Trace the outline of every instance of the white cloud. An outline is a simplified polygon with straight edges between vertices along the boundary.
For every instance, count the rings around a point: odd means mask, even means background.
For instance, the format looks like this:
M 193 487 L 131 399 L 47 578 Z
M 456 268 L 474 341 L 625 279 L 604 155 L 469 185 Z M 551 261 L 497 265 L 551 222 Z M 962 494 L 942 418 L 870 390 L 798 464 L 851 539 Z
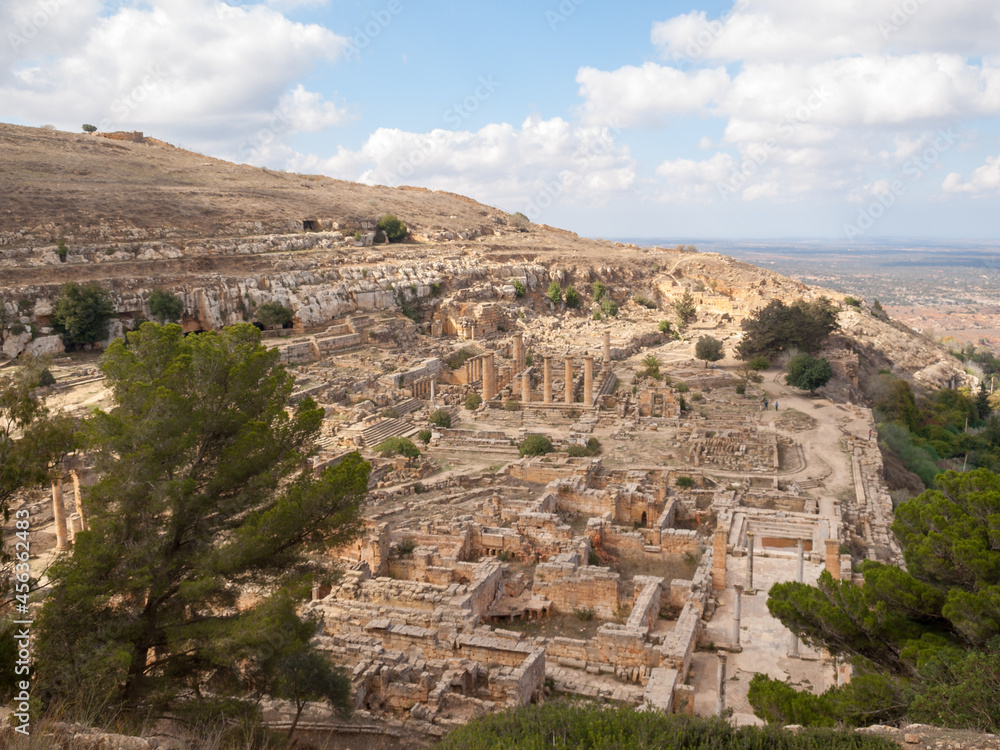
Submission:
M 587 67 L 581 68 L 576 75 L 580 96 L 584 98 L 583 120 L 589 124 L 612 124 L 626 127 L 638 125 L 647 126 L 663 124 L 669 115 L 704 111 L 711 103 L 719 100 L 730 87 L 731 82 L 724 68 L 685 73 L 674 68 L 646 62 L 642 67 L 628 66 L 609 72 Z
M 734 187 L 730 194 L 747 200 L 764 197 L 785 200 L 823 193 L 858 201 L 872 194 L 872 187 L 896 175 L 924 153 L 940 128 L 959 128 L 969 120 L 1000 116 L 1000 7 L 992 0 L 956 0 L 952 4 L 925 0 L 830 0 L 819 5 L 792 0 L 739 0 L 719 19 L 697 10 L 652 25 L 651 39 L 665 61 L 604 71 L 581 67 L 577 76 L 585 121 L 594 122 L 612 112 L 625 127 L 664 127 L 670 118 L 720 118 L 724 125 L 722 138 L 714 144 L 715 153 L 700 160 L 683 159 L 685 144 L 656 170 L 665 183 L 659 194 L 664 199 L 710 199 L 720 183 Z M 978 183 L 975 174 L 968 184 L 953 176 L 947 188 L 971 192 Z M 714 143 L 704 136 L 691 146 L 712 152 Z M 718 177 L 722 167 L 731 169 L 728 179 Z
M 342 179 L 387 185 L 414 184 L 469 195 L 485 202 L 524 211 L 524 206 L 548 193 L 547 203 L 556 196 L 592 204 L 601 202 L 609 195 L 632 189 L 636 171 L 628 150 L 615 143 L 612 131 L 606 128 L 574 126 L 559 117 L 545 120 L 528 117 L 519 128 L 507 123 L 490 124 L 475 132 L 438 129 L 423 134 L 379 127 L 357 151 L 339 147 L 337 154 L 326 159 L 311 155 L 299 155 L 288 160 L 286 168 L 302 172 L 319 172 Z
M 158 0 L 149 6 L 117 6 L 102 18 L 95 3 L 89 2 L 91 17 L 70 34 L 53 24 L 39 40 L 20 49 L 19 63 L 0 72 L 0 96 L 7 114 L 29 122 L 52 121 L 74 130 L 84 121 L 102 125 L 103 129 L 143 129 L 165 138 L 179 139 L 191 146 L 218 152 L 274 119 L 285 108 L 290 111 L 290 129 L 313 130 L 342 122 L 346 111 L 293 83 L 320 62 L 338 60 L 349 41 L 318 25 L 293 22 L 264 4 L 241 7 L 210 0 Z M 59 42 L 59 56 L 49 57 L 46 45 Z M 69 4 L 54 17 L 58 20 L 72 8 Z
M 948 193 L 962 193 L 977 196 L 1000 193 L 1000 156 L 987 157 L 985 164 L 975 169 L 967 182 L 962 182 L 960 173 L 950 173 L 945 179 L 942 185 L 943 190 Z
M 879 53 L 904 54 L 928 50 L 974 55 L 996 51 L 1000 27 L 1000 14 L 993 0 L 863 0 L 824 0 L 822 4 L 804 3 L 799 0 L 739 0 L 721 18 L 709 18 L 704 11 L 694 11 L 653 25 L 651 39 L 663 58 L 672 62 L 701 61 L 781 62 L 794 59 L 805 62 L 849 55 Z

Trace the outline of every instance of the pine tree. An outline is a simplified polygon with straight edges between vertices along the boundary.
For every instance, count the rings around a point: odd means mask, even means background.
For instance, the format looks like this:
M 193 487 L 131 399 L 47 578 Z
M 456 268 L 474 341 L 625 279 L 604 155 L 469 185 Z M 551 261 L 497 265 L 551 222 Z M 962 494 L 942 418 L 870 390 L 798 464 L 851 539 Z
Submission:
M 186 339 L 179 326 L 149 323 L 110 346 L 101 365 L 114 402 L 109 412 L 97 411 L 83 429 L 100 479 L 85 495 L 89 529 L 76 535 L 72 556 L 61 559 L 50 572 L 54 584 L 38 622 L 37 672 L 40 695 L 71 701 L 84 696 L 99 696 L 109 710 L 120 708 L 132 716 L 168 712 L 174 715 L 253 715 L 256 698 L 272 689 L 292 655 L 306 653 L 316 624 L 298 618 L 293 602 L 305 595 L 314 569 L 306 554 L 350 541 L 360 530 L 359 504 L 366 494 L 369 465 L 355 452 L 316 477 L 304 460 L 316 443 L 324 411 L 308 398 L 287 409 L 294 380 L 278 363 L 278 353 L 260 345 L 260 332 L 248 323 Z M 254 598 L 242 599 L 249 586 Z

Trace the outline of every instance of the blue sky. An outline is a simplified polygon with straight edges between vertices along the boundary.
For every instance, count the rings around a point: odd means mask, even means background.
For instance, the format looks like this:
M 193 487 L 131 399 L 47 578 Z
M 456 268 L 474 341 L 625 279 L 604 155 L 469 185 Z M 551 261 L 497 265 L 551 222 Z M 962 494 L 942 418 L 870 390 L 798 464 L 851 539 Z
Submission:
M 592 237 L 821 237 L 845 241 L 892 236 L 939 238 L 996 238 L 1000 174 L 1000 6 L 993 0 L 735 0 L 724 2 L 614 3 L 582 0 L 457 3 L 403 0 L 270 0 L 259 2 L 196 0 L 3 0 L 0 20 L 0 120 L 76 131 L 84 121 L 106 130 L 135 129 L 219 158 L 376 184 L 408 184 L 452 191 Z

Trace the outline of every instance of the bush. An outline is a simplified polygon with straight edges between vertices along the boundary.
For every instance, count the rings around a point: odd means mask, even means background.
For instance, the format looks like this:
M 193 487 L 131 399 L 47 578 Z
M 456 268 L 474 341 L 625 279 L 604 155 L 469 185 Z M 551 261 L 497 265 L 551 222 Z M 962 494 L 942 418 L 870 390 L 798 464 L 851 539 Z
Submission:
M 415 540 L 408 538 L 400 541 L 397 547 L 399 555 L 406 556 L 411 554 L 417 546 Z
M 689 476 L 679 476 L 675 481 L 675 486 L 683 488 L 690 488 L 694 487 L 695 483 L 693 478 Z
M 605 315 L 612 317 L 616 316 L 618 312 L 618 305 L 609 297 L 604 297 L 601 302 L 601 308 Z
M 44 368 L 39 374 L 39 377 L 37 387 L 47 387 L 56 384 L 56 379 L 48 368 Z
M 594 302 L 599 302 L 606 296 L 607 288 L 603 282 L 599 281 L 596 281 L 591 284 L 591 292 Z
M 650 377 L 656 380 L 662 380 L 663 377 L 660 370 L 661 363 L 658 357 L 652 354 L 648 354 L 642 361 L 643 369 L 638 374 L 645 377 Z
M 573 611 L 575 616 L 582 621 L 588 621 L 592 620 L 595 614 L 593 609 L 589 608 L 575 608 Z
M 852 296 L 846 296 L 843 301 L 846 305 L 859 308 L 861 305 L 861 300 L 858 299 Z
M 443 409 L 437 409 L 431 414 L 429 419 L 430 423 L 438 427 L 445 428 L 450 428 L 452 423 L 451 414 L 447 411 Z
M 508 222 L 509 226 L 520 231 L 529 231 L 531 223 L 527 216 L 520 212 L 516 212 L 510 215 Z
M 806 354 L 800 354 L 792 357 L 789 361 L 785 380 L 787 384 L 815 393 L 816 390 L 826 384 L 832 378 L 832 371 L 829 361 L 823 358 L 819 358 Z
M 732 727 L 723 718 L 673 715 L 587 701 L 546 700 L 546 702 L 477 718 L 449 733 L 434 750 L 497 750 L 513 748 L 524 750 L 626 750 L 642 748 L 715 748 L 725 750 L 899 750 L 899 744 L 876 735 L 820 729 L 807 729 L 792 733 L 779 727 Z
M 568 307 L 573 308 L 577 308 L 580 303 L 580 297 L 574 286 L 570 285 L 565 292 L 565 300 Z
M 672 327 L 670 321 L 666 320 L 662 320 L 659 324 L 658 331 L 666 335 L 670 335 L 672 332 Z
M 465 408 L 470 411 L 473 411 L 479 408 L 482 403 L 482 398 L 477 392 L 471 392 L 467 394 L 465 401 Z
M 385 214 L 379 221 L 377 225 L 378 229 L 384 232 L 390 243 L 400 242 L 408 235 L 408 229 L 404 223 L 392 214 Z
M 276 301 L 271 301 L 258 307 L 255 312 L 255 316 L 258 322 L 268 328 L 276 328 L 283 327 L 292 321 L 293 315 L 293 311 L 289 308 Z
M 739 395 L 744 395 L 746 391 L 746 384 L 742 383 L 738 383 L 734 391 Z
M 64 344 L 68 347 L 81 346 L 101 341 L 108 337 L 108 324 L 115 313 L 114 306 L 107 291 L 98 284 L 93 282 L 82 285 L 71 282 L 63 286 L 53 308 L 52 323 L 54 330 L 62 336 Z
M 688 386 L 684 381 L 679 381 L 675 386 L 677 391 L 680 393 L 686 393 L 690 390 Z
M 420 456 L 420 451 L 412 441 L 404 437 L 395 436 L 386 439 L 374 447 L 373 451 L 383 457 L 388 457 L 396 455 L 402 455 L 408 458 L 416 458 Z
M 635 294 L 632 298 L 633 302 L 648 309 L 656 309 L 657 307 L 656 303 L 652 300 L 640 294 Z
M 93 133 L 97 131 L 98 127 L 88 123 L 82 124 L 82 131 L 86 133 Z
M 504 404 L 504 409 L 509 412 L 515 412 L 520 411 L 521 407 L 519 401 L 515 399 L 508 399 Z
M 519 445 L 519 454 L 522 456 L 533 456 L 542 455 L 550 453 L 554 450 L 551 441 L 543 435 L 536 434 L 532 434 L 525 437 Z
M 575 444 L 568 447 L 567 452 L 570 457 L 591 457 L 597 454 L 600 450 L 600 444 L 597 438 L 590 438 L 585 446 Z
M 512 282 L 515 292 L 515 296 L 518 298 L 523 298 L 526 293 L 526 289 L 523 283 L 519 279 L 514 279 Z
M 184 304 L 178 296 L 172 292 L 166 292 L 161 289 L 154 289 L 149 295 L 149 311 L 153 318 L 161 323 L 176 323 L 184 313 Z
M 432 432 L 427 429 L 421 429 L 417 434 L 417 439 L 424 443 L 425 445 L 429 443 L 432 437 Z
M 771 365 L 769 358 L 765 356 L 758 356 L 753 358 L 747 363 L 749 368 L 756 371 L 761 371 L 769 369 Z
M 598 321 L 603 319 L 603 317 L 600 311 L 598 310 L 594 310 L 592 316 L 592 320 L 594 320 Z
M 554 305 L 559 305 L 563 300 L 563 295 L 561 287 L 557 281 L 553 280 L 549 284 L 546 296 Z
M 68 248 L 64 240 L 60 239 L 57 245 L 57 254 L 61 262 L 65 262 L 67 258 L 68 252 Z
M 387 419 L 396 419 L 400 416 L 397 410 L 394 407 L 390 406 L 382 409 L 380 413 L 380 416 Z

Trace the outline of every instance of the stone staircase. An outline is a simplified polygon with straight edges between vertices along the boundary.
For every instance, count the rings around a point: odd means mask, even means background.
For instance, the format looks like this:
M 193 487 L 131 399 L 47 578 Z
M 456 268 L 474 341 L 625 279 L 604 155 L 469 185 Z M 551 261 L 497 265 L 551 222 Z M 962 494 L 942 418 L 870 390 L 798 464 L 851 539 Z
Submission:
M 373 447 L 389 437 L 400 436 L 408 437 L 417 433 L 419 428 L 402 420 L 389 418 L 381 420 L 361 430 L 362 443 L 367 447 Z

